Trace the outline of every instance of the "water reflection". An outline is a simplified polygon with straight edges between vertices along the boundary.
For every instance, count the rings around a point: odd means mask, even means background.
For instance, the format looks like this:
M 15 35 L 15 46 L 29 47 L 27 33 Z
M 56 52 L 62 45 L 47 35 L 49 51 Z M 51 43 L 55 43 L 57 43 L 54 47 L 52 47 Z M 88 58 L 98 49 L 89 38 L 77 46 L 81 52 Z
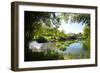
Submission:
M 75 58 L 85 57 L 85 52 L 86 52 L 84 48 L 83 49 L 82 41 L 80 41 L 75 43 L 68 45 L 70 46 L 67 46 L 65 51 L 64 52 L 65 55 L 67 55 L 71 54 L 75 56 L 77 57 Z
M 31 48 L 33 50 L 33 52 L 44 52 L 46 56 L 46 54 L 48 54 L 48 50 L 51 51 L 51 53 L 56 53 L 63 56 L 64 59 L 81 59 L 81 58 L 88 58 L 86 57 L 87 53 L 89 53 L 89 52 L 87 52 L 87 50 L 85 50 L 86 48 L 84 48 L 82 41 L 78 41 L 70 44 L 66 46 L 65 46 L 65 50 L 62 50 L 56 47 L 56 43 L 58 43 L 58 42 L 47 42 L 47 43 L 38 43 L 33 41 L 32 43 L 30 43 L 29 48 Z M 49 53 L 50 53 L 50 52 Z
M 84 52 L 83 45 L 82 47 L 82 42 L 76 42 L 78 43 L 74 43 L 70 45 L 67 47 L 65 48 L 67 49 L 63 52 L 66 54 L 70 53 L 79 54 Z

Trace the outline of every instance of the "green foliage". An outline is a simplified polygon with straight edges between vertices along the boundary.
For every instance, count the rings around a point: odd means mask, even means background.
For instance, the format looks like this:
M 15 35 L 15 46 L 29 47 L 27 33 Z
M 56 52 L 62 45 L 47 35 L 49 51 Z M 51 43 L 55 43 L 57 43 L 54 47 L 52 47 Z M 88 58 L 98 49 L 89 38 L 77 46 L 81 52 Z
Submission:
M 44 43 L 48 41 L 45 37 L 41 36 L 40 36 L 35 40 L 39 43 Z
M 46 52 L 45 55 L 46 58 L 58 60 L 56 59 L 62 59 L 63 57 L 64 56 L 60 54 L 56 51 L 51 49 L 46 50 L 48 51 L 44 51 Z
M 71 59 L 78 59 L 77 56 L 77 55 L 70 53 L 64 56 L 65 61 L 66 60 Z
M 68 41 L 60 41 L 56 42 L 56 47 L 63 51 L 66 50 L 66 47 L 75 42 L 77 41 L 75 40 L 72 40 Z
M 85 24 L 89 26 L 90 26 L 90 14 L 86 14 L 78 13 L 73 13 L 75 14 L 70 14 L 71 20 L 71 22 L 76 22 Z
M 90 56 L 90 50 L 88 50 L 87 52 L 86 50 L 85 57 L 86 58 L 88 58 L 89 60 Z
M 89 26 L 90 26 L 90 14 L 78 13 L 63 13 L 60 15 L 58 16 L 63 20 L 68 23 L 69 21 L 73 23 L 77 23 L 75 22 L 85 24 Z
M 90 38 L 90 27 L 86 25 L 85 26 L 83 30 L 82 37 L 83 39 Z
M 86 50 L 90 50 L 90 38 L 88 38 L 83 41 L 83 46 Z
M 83 47 L 86 51 L 85 56 L 85 58 L 90 58 L 90 49 L 91 51 L 90 46 L 90 38 L 88 36 L 88 38 L 83 40 Z
M 56 27 L 54 28 L 58 28 L 60 25 L 60 21 L 58 21 L 58 19 L 54 12 L 39 12 L 25 11 L 24 14 L 25 15 L 24 18 L 25 16 L 24 22 L 25 20 L 24 24 L 25 22 L 25 45 L 26 43 L 25 47 L 28 48 L 28 44 L 31 40 L 35 39 L 35 36 L 41 35 L 39 34 L 43 32 L 40 32 L 44 30 L 43 29 L 42 27 L 47 27 L 52 28 L 52 25 Z
M 24 21 L 25 25 L 25 61 L 26 61 L 30 60 L 28 61 L 43 60 L 49 60 L 64 59 L 63 54 L 58 55 L 60 54 L 59 53 L 53 50 L 50 50 L 50 49 L 46 51 L 42 52 L 32 52 L 32 51 L 28 49 L 29 43 L 29 42 L 33 40 L 34 41 L 36 41 L 40 43 L 44 43 L 49 41 L 58 42 L 56 45 L 57 47 L 58 48 L 63 51 L 67 48 L 65 47 L 71 45 L 69 44 L 76 42 L 72 40 L 73 41 L 67 41 L 67 39 L 71 39 L 72 36 L 68 35 L 70 34 L 65 34 L 65 32 L 63 31 L 59 31 L 58 29 L 61 24 L 62 21 L 67 22 L 70 20 L 72 22 L 76 22 L 80 23 L 81 22 L 86 25 L 84 28 L 82 35 L 81 33 L 77 34 L 73 34 L 73 37 L 76 38 L 82 36 L 83 39 L 84 37 L 85 42 L 83 42 L 85 47 L 88 48 L 90 48 L 90 39 L 89 41 L 90 37 L 90 16 L 89 14 L 69 13 L 63 13 L 47 12 L 37 12 L 25 11 L 24 13 L 25 17 Z M 68 55 L 67 58 L 73 58 L 76 56 L 72 55 Z
M 27 51 L 25 53 L 25 61 L 35 61 L 48 60 L 52 60 L 63 59 L 63 54 L 59 54 L 59 53 L 53 50 L 49 49 L 47 51 L 39 52 L 32 52 L 31 50 L 27 49 Z

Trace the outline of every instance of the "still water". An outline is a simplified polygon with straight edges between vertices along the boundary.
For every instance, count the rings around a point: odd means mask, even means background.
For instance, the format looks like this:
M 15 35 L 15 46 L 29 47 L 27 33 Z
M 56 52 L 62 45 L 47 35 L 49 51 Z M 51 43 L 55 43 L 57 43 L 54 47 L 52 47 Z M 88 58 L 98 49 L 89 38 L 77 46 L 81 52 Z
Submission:
M 70 59 L 70 58 L 73 59 L 80 59 L 87 58 L 87 56 L 89 53 L 86 49 L 88 48 L 84 48 L 82 41 L 78 41 L 74 43 L 73 43 L 68 46 L 65 47 L 67 48 L 63 51 L 58 48 L 59 49 L 54 49 L 58 52 L 60 53 L 58 54 L 62 54 L 66 57 Z M 53 43 L 53 45 L 54 47 L 54 44 L 57 42 Z M 49 44 L 50 46 L 50 43 L 48 43 Z M 51 45 L 51 46 L 52 46 L 52 45 Z
M 84 47 L 83 49 L 82 41 L 78 41 L 80 42 L 73 43 L 66 47 L 66 50 L 64 52 L 65 55 L 70 55 L 68 54 L 73 55 L 76 57 L 74 58 L 78 58 L 77 59 L 81 57 L 84 58 L 85 58 L 86 51 Z
M 83 59 L 88 57 L 90 53 L 86 50 L 88 48 L 84 48 L 82 41 L 78 41 L 73 43 L 72 43 L 66 46 L 65 45 L 65 50 L 60 50 L 60 49 L 56 47 L 56 43 L 58 42 L 53 42 L 41 43 L 33 42 L 30 47 L 31 48 L 33 49 L 36 48 L 36 51 L 42 51 L 40 52 L 45 51 L 49 49 L 56 51 L 59 55 L 62 55 L 63 53 L 64 59 Z

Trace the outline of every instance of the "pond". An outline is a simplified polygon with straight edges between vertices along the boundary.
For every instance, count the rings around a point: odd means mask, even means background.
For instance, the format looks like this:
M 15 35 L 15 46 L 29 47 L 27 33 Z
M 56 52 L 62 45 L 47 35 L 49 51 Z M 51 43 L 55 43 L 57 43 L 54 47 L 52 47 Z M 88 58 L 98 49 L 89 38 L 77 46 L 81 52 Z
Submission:
M 64 51 L 65 59 L 68 58 L 73 58 L 77 59 L 86 58 L 86 53 L 88 53 L 87 50 L 86 51 L 83 45 L 82 41 L 78 41 L 78 42 L 73 43 L 66 47 L 66 50 Z
M 83 42 L 82 40 L 76 40 L 72 41 L 68 41 L 58 42 L 53 42 L 39 43 L 35 42 L 35 45 L 33 41 L 32 43 L 32 46 L 33 52 L 40 52 L 37 54 L 35 55 L 40 57 L 41 56 L 43 59 L 43 60 L 50 59 L 48 60 L 57 59 L 65 59 L 63 60 L 72 59 L 85 59 L 90 58 L 90 52 L 89 51 L 91 50 L 85 50 L 88 48 L 84 47 Z M 60 49 L 63 47 L 61 47 L 63 44 L 64 48 L 65 49 Z M 60 44 L 60 45 L 58 48 L 57 46 Z M 41 52 L 41 55 L 40 55 L 38 55 L 40 54 Z M 35 50 L 34 48 L 35 46 Z
M 76 41 L 74 42 L 73 42 L 68 45 L 66 45 L 64 50 L 62 50 L 58 48 L 52 49 L 54 50 L 60 54 L 63 54 L 65 60 L 66 59 L 84 59 L 89 58 L 90 52 L 89 54 L 89 50 L 85 50 L 88 48 L 84 47 L 83 42 L 84 41 Z M 55 43 L 59 43 L 57 42 L 53 42 L 52 41 L 53 47 Z M 65 41 L 65 43 L 68 42 L 70 41 Z M 49 44 L 50 46 L 50 41 L 47 45 Z M 51 46 L 52 46 L 52 45 L 51 44 Z

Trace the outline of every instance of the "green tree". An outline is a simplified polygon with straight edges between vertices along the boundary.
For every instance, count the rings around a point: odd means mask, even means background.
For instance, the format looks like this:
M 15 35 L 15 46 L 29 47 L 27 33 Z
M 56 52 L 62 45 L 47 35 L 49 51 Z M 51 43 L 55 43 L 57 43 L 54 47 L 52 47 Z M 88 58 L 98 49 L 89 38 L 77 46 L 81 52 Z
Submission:
M 65 20 L 68 20 L 75 23 L 75 22 L 85 24 L 89 26 L 90 26 L 90 14 L 77 13 L 67 13 L 69 14 L 65 14 L 65 16 L 67 19 Z
M 25 11 L 24 13 L 25 17 L 24 22 L 25 20 L 24 24 L 25 22 L 25 46 L 28 47 L 28 43 L 30 40 L 31 42 L 33 38 L 34 40 L 34 36 L 39 34 L 39 32 L 40 34 L 42 30 L 42 26 L 46 26 L 50 28 L 52 28 L 56 30 L 58 27 L 59 29 L 60 23 L 60 18 L 58 18 L 56 14 L 54 13 L 56 12 L 39 12 Z
M 83 36 L 81 37 L 86 38 L 90 38 L 90 27 L 86 25 L 85 26 L 83 30 L 83 34 L 82 32 Z

